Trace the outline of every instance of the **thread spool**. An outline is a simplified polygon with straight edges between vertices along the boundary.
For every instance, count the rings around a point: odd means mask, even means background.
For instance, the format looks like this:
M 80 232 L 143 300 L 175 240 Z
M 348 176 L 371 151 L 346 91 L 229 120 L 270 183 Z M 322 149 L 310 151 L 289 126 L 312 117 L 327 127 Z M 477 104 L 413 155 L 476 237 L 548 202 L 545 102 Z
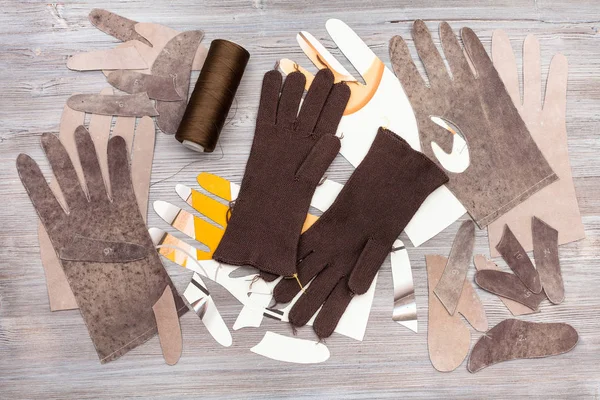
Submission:
M 233 42 L 221 39 L 216 39 L 211 44 L 206 59 L 187 106 L 175 138 L 186 147 L 198 152 L 211 152 L 215 149 L 219 136 L 227 117 L 250 56 L 249 52 L 242 47 Z

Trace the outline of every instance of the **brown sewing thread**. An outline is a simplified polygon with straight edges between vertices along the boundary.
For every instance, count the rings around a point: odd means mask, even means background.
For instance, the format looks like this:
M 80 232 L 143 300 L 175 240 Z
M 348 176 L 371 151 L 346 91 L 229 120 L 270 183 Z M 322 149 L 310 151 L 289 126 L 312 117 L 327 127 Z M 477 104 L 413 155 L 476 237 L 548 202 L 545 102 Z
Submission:
M 212 152 L 215 148 L 222 129 L 249 59 L 250 55 L 243 47 L 227 40 L 217 39 L 212 42 L 203 67 L 194 89 L 175 137 L 187 147 L 200 152 Z

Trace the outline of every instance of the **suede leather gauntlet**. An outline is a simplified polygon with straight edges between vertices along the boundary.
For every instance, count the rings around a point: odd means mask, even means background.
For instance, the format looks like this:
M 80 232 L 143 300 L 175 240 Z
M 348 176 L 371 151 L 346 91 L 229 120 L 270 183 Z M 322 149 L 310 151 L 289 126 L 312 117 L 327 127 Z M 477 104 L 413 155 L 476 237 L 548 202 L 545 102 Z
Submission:
M 286 276 L 295 275 L 297 247 L 303 224 L 307 214 L 312 196 L 319 182 L 340 149 L 340 141 L 335 133 L 350 95 L 350 90 L 344 83 L 334 84 L 334 77 L 330 70 L 322 70 L 318 72 L 305 98 L 299 114 L 298 109 L 304 92 L 305 76 L 299 72 L 290 74 L 281 88 L 282 74 L 274 70 L 266 73 L 264 78 L 253 143 L 239 195 L 231 212 L 231 217 L 223 237 L 213 257 L 217 261 L 233 265 L 250 265 L 264 272 Z
M 299 246 L 298 277 L 302 285 L 306 285 L 312 280 L 309 286 L 290 311 L 289 320 L 295 326 L 303 326 L 323 306 L 313 325 L 315 332 L 322 338 L 331 335 L 354 294 L 363 294 L 368 290 L 378 270 L 390 251 L 395 240 L 430 193 L 448 181 L 447 175 L 423 154 L 415 150 L 404 140 L 389 130 L 380 128 L 367 155 L 355 171 L 332 205 L 315 224 L 301 236 Z M 273 289 L 276 302 L 285 303 L 291 301 L 301 289 L 296 279 L 284 279 Z
M 449 72 L 424 22 L 418 19 L 414 24 L 412 34 L 417 51 L 427 73 L 429 85 L 425 84 L 414 63 L 405 41 L 398 35 L 390 40 L 390 56 L 394 70 L 409 98 L 417 119 L 423 153 L 449 172 L 449 188 L 462 203 L 479 227 L 483 228 L 541 189 L 558 179 L 533 139 L 479 39 L 471 29 L 463 27 L 461 34 L 466 53 L 462 49 L 455 34 L 447 23 L 440 24 L 440 40 L 450 68 Z M 455 134 L 439 125 L 441 120 L 453 124 L 462 132 L 468 148 L 456 148 L 458 141 Z M 468 164 L 458 169 L 451 168 L 451 159 L 457 159 L 468 156 Z
M 181 314 L 187 310 L 165 270 L 148 232 L 134 193 L 125 141 L 120 135 L 109 139 L 107 156 L 110 179 L 111 197 L 108 196 L 94 144 L 87 130 L 81 125 L 75 133 L 75 141 L 86 185 L 81 185 L 69 156 L 63 145 L 55 135 L 43 134 L 42 145 L 64 198 L 68 212 L 64 210 L 47 183 L 38 165 L 28 155 L 20 154 L 17 160 L 18 173 L 23 183 L 58 256 L 101 362 L 104 363 L 115 359 L 148 340 L 158 332 L 153 307 L 169 285 L 175 296 L 175 311 Z

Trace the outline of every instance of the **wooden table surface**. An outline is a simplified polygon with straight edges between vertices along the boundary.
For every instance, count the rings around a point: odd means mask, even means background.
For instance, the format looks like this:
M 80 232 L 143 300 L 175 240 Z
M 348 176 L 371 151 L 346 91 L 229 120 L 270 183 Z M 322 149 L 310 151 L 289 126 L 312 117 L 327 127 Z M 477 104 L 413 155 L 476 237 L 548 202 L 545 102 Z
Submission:
M 404 395 L 425 398 L 506 398 L 511 396 L 555 398 L 596 398 L 600 397 L 600 268 L 598 261 L 600 242 L 600 6 L 597 0 L 508 0 L 500 1 L 436 0 L 422 1 L 388 0 L 272 1 L 252 0 L 196 1 L 71 1 L 55 4 L 38 1 L 0 0 L 0 286 L 0 398 L 105 398 L 139 397 L 204 398 L 399 398 Z M 561 51 L 570 60 L 567 120 L 571 163 L 587 238 L 559 248 L 567 296 L 564 303 L 554 307 L 545 303 L 540 314 L 523 318 L 532 321 L 571 323 L 580 334 L 579 345 L 570 353 L 552 358 L 503 363 L 471 375 L 463 364 L 453 373 L 439 373 L 431 366 L 427 351 L 427 285 L 424 261 L 425 254 L 448 254 L 459 221 L 417 250 L 408 245 L 415 281 L 420 331 L 416 335 L 391 320 L 392 290 L 389 260 L 382 267 L 365 340 L 361 343 L 336 334 L 326 341 L 332 355 L 326 363 L 315 365 L 293 365 L 262 358 L 248 350 L 260 340 L 266 330 L 292 334 L 288 325 L 265 319 L 261 328 L 247 328 L 233 333 L 234 343 L 229 349 L 218 346 L 193 313 L 182 317 L 184 348 L 180 362 L 172 368 L 164 364 L 157 337 L 118 360 L 101 366 L 78 310 L 50 313 L 36 234 L 37 217 L 16 173 L 15 160 L 20 152 L 30 153 L 48 171 L 38 140 L 42 132 L 57 132 L 62 107 L 71 93 L 95 93 L 107 85 L 100 72 L 76 73 L 65 68 L 66 57 L 79 52 L 112 48 L 117 41 L 92 27 L 86 16 L 93 7 L 104 8 L 138 21 L 161 23 L 179 30 L 205 29 L 205 44 L 218 37 L 238 42 L 248 49 L 252 56 L 237 96 L 235 116 L 222 132 L 221 147 L 212 154 L 200 155 L 184 149 L 173 137 L 158 133 L 150 201 L 160 199 L 179 202 L 173 189 L 176 182 L 195 186 L 195 176 L 201 171 L 210 171 L 237 182 L 241 180 L 251 143 L 262 75 L 282 56 L 309 63 L 295 42 L 295 33 L 307 29 L 339 56 L 325 29 L 325 20 L 335 17 L 347 22 L 389 67 L 388 40 L 396 33 L 410 39 L 411 21 L 421 17 L 435 32 L 439 21 L 446 20 L 456 29 L 465 26 L 473 28 L 489 51 L 492 31 L 506 29 L 519 53 L 526 34 L 534 34 L 540 39 L 544 75 L 554 54 Z M 208 285 L 227 324 L 231 327 L 241 307 L 225 290 L 209 281 Z M 492 326 L 511 315 L 496 297 L 479 290 Z M 339 155 L 328 172 L 328 176 L 344 183 L 353 168 Z M 172 264 L 166 267 L 181 290 L 191 278 L 188 272 Z M 476 252 L 489 254 L 486 231 L 477 231 Z M 167 227 L 152 211 L 148 220 L 152 226 Z M 311 328 L 299 330 L 299 337 L 314 338 Z M 197 161 L 172 178 L 168 178 L 192 161 Z M 472 331 L 473 342 L 481 335 Z

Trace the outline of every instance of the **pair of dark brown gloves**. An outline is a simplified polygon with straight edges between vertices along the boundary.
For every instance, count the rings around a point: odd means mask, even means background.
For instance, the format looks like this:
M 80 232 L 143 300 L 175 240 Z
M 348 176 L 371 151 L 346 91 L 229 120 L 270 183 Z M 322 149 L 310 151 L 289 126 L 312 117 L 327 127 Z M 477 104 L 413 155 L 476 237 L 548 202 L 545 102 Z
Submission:
M 391 249 L 393 243 L 429 194 L 448 181 L 446 174 L 423 154 L 412 149 L 408 143 L 391 131 L 380 128 L 368 153 L 331 206 L 303 235 L 301 231 L 315 189 L 340 148 L 340 140 L 335 134 L 350 95 L 350 88 L 344 83 L 335 84 L 332 72 L 326 69 L 318 72 L 298 112 L 305 86 L 305 76 L 298 72 L 290 74 L 282 85 L 282 75 L 277 71 L 268 71 L 264 77 L 254 140 L 239 195 L 231 212 L 231 217 L 222 241 L 214 254 L 214 260 L 234 265 L 249 265 L 259 269 L 266 280 L 273 280 L 278 276 L 284 276 L 274 289 L 274 299 L 281 304 L 291 301 L 303 287 L 311 283 L 290 311 L 289 320 L 295 326 L 304 326 L 322 305 L 313 327 L 319 337 L 330 337 L 353 296 L 365 293 Z

